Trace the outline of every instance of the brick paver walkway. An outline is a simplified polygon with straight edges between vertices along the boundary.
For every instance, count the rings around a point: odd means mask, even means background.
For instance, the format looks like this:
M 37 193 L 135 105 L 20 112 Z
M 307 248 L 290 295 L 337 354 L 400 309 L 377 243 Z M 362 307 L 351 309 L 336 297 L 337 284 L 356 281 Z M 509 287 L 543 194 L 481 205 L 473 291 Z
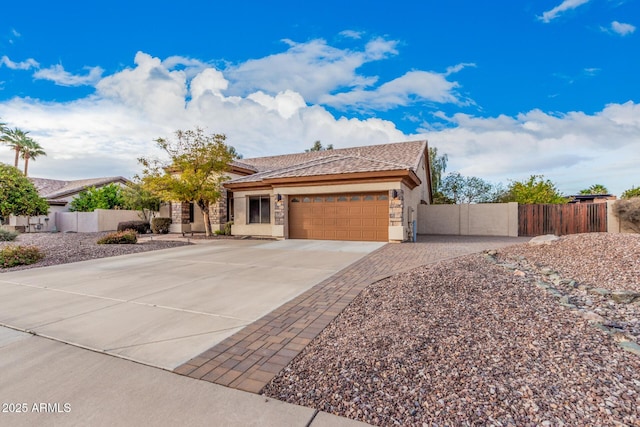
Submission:
M 387 244 L 327 279 L 196 357 L 175 369 L 176 373 L 246 391 L 257 393 L 286 366 L 368 285 L 399 272 L 406 271 L 419 266 L 488 249 L 494 249 L 529 240 L 521 238 L 503 238 L 444 236 L 419 236 L 418 243 Z

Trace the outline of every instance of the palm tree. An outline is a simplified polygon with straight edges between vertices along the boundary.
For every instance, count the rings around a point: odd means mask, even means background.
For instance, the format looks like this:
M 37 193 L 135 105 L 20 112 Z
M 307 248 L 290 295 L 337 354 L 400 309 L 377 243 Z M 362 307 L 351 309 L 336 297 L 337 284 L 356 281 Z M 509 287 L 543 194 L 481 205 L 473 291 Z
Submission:
M 29 143 L 28 141 L 30 138 L 26 135 L 29 133 L 16 128 L 12 129 L 2 129 L 2 136 L 0 136 L 0 140 L 7 145 L 12 149 L 15 150 L 15 161 L 14 165 L 17 169 L 20 154 L 25 146 Z
M 43 148 L 40 144 L 31 138 L 27 138 L 27 144 L 23 146 L 22 151 L 22 157 L 25 161 L 24 166 L 24 175 L 27 176 L 29 159 L 35 160 L 38 156 L 43 155 L 47 155 Z
M 603 185 L 599 184 L 594 184 L 588 188 L 580 191 L 580 194 L 585 195 L 607 194 L 609 193 L 608 189 Z

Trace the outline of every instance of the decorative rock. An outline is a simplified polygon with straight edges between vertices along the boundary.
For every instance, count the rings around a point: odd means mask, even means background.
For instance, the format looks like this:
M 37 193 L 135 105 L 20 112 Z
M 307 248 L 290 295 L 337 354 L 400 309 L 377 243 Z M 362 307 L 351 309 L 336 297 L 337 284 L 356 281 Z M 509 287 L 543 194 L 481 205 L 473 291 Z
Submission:
M 548 275 L 555 274 L 555 270 L 554 272 L 551 268 L 545 267 L 540 270 L 540 273 L 544 275 Z
M 513 274 L 516 276 L 521 277 L 527 276 L 526 275 L 526 273 L 520 270 L 516 269 Z
M 592 288 L 588 290 L 588 294 L 589 293 L 594 295 L 607 296 L 611 294 L 611 291 L 607 289 L 601 288 Z
M 605 321 L 605 318 L 594 312 L 590 311 L 586 311 L 582 313 L 582 317 L 586 320 L 593 322 L 596 322 L 601 323 Z
M 559 237 L 552 234 L 537 236 L 529 240 L 529 244 L 536 245 L 549 245 L 554 241 L 555 241 L 559 239 Z
M 623 348 L 623 349 L 632 353 L 638 356 L 640 356 L 640 345 L 634 342 L 629 341 L 625 341 L 623 342 L 619 342 L 618 345 Z
M 621 290 L 617 290 L 610 293 L 610 298 L 617 303 L 626 304 L 633 302 L 636 298 L 640 298 L 640 293 L 631 291 Z

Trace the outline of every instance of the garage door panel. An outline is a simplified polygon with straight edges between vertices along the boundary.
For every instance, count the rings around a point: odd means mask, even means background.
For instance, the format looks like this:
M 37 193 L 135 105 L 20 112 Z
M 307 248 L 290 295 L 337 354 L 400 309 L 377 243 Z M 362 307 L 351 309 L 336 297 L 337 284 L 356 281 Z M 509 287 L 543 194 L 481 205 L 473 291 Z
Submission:
M 291 196 L 289 207 L 289 238 L 341 240 L 388 241 L 389 212 L 388 197 L 387 193 L 348 193 L 342 194 Z

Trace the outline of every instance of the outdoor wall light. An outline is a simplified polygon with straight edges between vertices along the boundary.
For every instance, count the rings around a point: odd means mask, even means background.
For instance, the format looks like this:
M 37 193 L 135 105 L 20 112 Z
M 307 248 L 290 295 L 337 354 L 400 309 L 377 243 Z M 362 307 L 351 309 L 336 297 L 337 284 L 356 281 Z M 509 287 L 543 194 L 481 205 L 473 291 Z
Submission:
M 393 191 L 392 189 L 392 198 L 394 198 L 394 199 L 398 197 L 398 191 L 394 189 Z
M 276 196 L 276 200 L 279 202 L 282 201 L 282 196 L 281 194 L 277 194 Z

